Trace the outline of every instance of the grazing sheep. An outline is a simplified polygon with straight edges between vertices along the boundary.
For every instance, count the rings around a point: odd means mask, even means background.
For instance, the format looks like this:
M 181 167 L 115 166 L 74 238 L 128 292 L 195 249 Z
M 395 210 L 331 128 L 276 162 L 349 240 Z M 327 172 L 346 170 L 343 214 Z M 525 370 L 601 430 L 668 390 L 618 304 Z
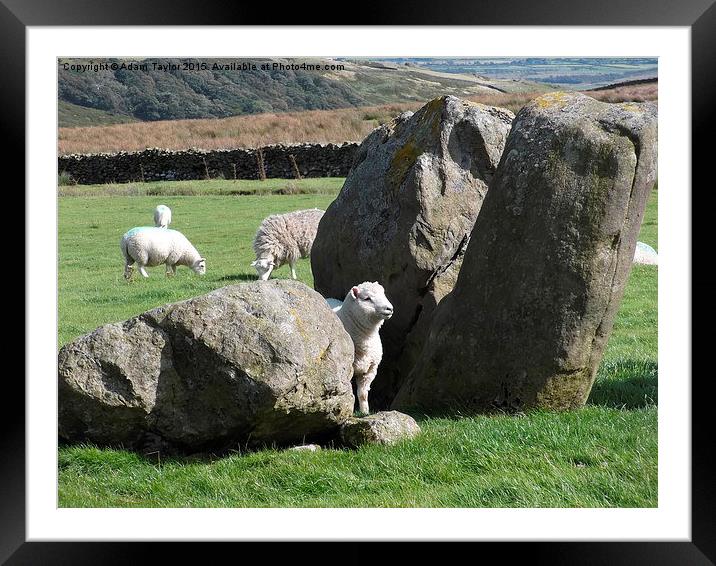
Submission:
M 658 254 L 652 247 L 642 242 L 637 242 L 633 259 L 633 262 L 639 264 L 654 265 L 658 265 Z
M 353 340 L 355 352 L 353 366 L 353 374 L 356 380 L 356 387 L 360 412 L 369 413 L 368 394 L 372 382 L 376 376 L 378 367 L 381 361 L 383 352 L 379 331 L 383 323 L 393 315 L 393 307 L 387 298 L 383 287 L 377 282 L 364 282 L 350 290 L 340 307 L 334 310 Z M 328 305 L 335 307 L 338 301 L 334 299 L 327 299 Z
M 171 215 L 171 210 L 168 206 L 164 205 L 159 205 L 155 208 L 154 215 L 154 223 L 156 227 L 167 228 L 171 221 L 172 213 Z
M 120 246 L 125 259 L 125 266 L 124 277 L 129 280 L 132 274 L 132 265 L 136 262 L 140 273 L 144 277 L 149 277 L 144 267 L 152 267 L 162 264 L 166 264 L 166 276 L 175 275 L 177 265 L 184 265 L 191 268 L 194 272 L 204 276 L 206 269 L 206 262 L 196 249 L 182 233 L 172 229 L 153 227 L 136 227 L 125 233 L 121 240 Z
M 263 220 L 256 233 L 253 244 L 256 258 L 251 264 L 256 270 L 260 280 L 267 280 L 273 269 L 288 263 L 290 266 L 292 278 L 296 279 L 295 265 L 299 258 L 309 257 L 319 222 L 325 211 L 317 209 L 311 209 L 282 214 L 272 215 Z

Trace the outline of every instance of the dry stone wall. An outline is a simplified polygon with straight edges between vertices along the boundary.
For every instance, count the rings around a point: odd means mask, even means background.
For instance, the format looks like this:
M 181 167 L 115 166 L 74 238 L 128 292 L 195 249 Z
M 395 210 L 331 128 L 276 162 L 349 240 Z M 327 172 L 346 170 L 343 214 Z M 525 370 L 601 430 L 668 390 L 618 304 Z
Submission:
M 261 176 L 259 164 L 262 160 L 266 178 L 297 178 L 296 171 L 303 177 L 342 177 L 348 175 L 358 143 L 345 142 L 341 144 L 319 144 L 273 145 L 252 149 L 199 150 L 195 149 L 176 151 L 154 148 L 133 152 L 63 155 L 58 157 L 58 173 L 68 173 L 78 184 L 93 184 L 172 180 L 194 180 L 210 178 L 241 179 L 257 179 Z

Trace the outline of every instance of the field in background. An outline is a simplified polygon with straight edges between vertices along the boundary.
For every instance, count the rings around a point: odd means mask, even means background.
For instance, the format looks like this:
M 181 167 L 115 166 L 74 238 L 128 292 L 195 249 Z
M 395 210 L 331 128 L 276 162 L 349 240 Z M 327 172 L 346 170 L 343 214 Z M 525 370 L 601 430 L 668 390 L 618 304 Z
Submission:
M 253 195 L 257 196 L 276 195 L 318 194 L 335 196 L 343 185 L 344 178 L 334 177 L 332 178 L 283 179 L 268 178 L 264 180 L 229 180 L 221 179 L 178 181 L 154 181 L 127 183 L 112 183 L 89 185 L 63 185 L 58 187 L 58 194 L 62 197 L 121 196 L 150 196 L 154 197 L 165 196 L 240 196 Z
M 240 445 L 230 456 L 161 459 L 158 463 L 129 452 L 85 446 L 62 446 L 59 451 L 59 507 L 610 507 L 653 507 L 657 506 L 657 267 L 635 265 L 587 408 L 563 413 L 532 412 L 522 416 L 481 416 L 458 419 L 419 418 L 423 435 L 393 447 L 368 446 L 355 451 L 327 449 L 315 453 L 271 450 L 244 453 Z M 251 242 L 258 223 L 268 214 L 313 207 L 326 208 L 340 187 L 342 179 L 322 180 L 324 194 L 246 196 L 204 195 L 190 196 L 172 195 L 171 184 L 162 185 L 161 201 L 157 196 L 107 196 L 100 187 L 74 189 L 97 195 L 59 198 L 58 346 L 102 324 L 125 319 L 159 305 L 185 299 L 225 285 L 255 279 Z M 207 259 L 207 276 L 200 277 L 180 266 L 174 279 L 165 279 L 163 267 L 149 268 L 150 278 L 125 283 L 119 240 L 128 227 L 151 224 L 153 208 L 162 201 L 173 209 L 173 227 L 185 233 Z M 652 192 L 639 239 L 658 249 L 657 232 L 658 191 Z M 230 185 L 255 189 L 260 182 L 193 181 L 195 193 L 219 191 Z M 311 287 L 313 282 L 309 260 L 300 260 L 297 269 L 299 279 Z M 289 278 L 289 270 L 282 266 L 272 277 Z
M 339 184 L 330 194 L 283 196 L 108 196 L 59 198 L 58 340 L 60 345 L 105 323 L 122 320 L 158 305 L 189 298 L 229 284 L 256 279 L 256 270 L 249 265 L 253 260 L 252 241 L 260 222 L 269 214 L 316 207 L 325 209 L 340 189 Z M 123 260 L 119 245 L 122 235 L 131 227 L 153 225 L 153 208 L 162 202 L 172 209 L 172 227 L 184 233 L 207 260 L 206 276 L 198 276 L 186 268 L 178 267 L 174 280 L 166 279 L 163 267 L 148 268 L 150 277 L 145 280 L 135 274 L 135 280 L 129 284 L 123 279 Z M 297 275 L 302 281 L 312 284 L 309 261 L 301 260 L 297 267 Z M 288 266 L 276 270 L 275 277 L 290 277 Z M 254 183 L 239 181 L 239 185 Z
M 204 149 L 257 147 L 280 143 L 324 143 L 362 140 L 375 127 L 390 120 L 405 110 L 420 108 L 420 103 L 343 109 L 259 114 L 218 119 L 179 120 L 172 121 L 136 122 L 129 124 L 83 128 L 59 128 L 59 154 L 126 151 L 142 150 L 146 147 L 159 147 L 167 149 L 185 149 L 193 147 Z
M 167 149 L 185 149 L 193 147 L 205 149 L 258 147 L 271 144 L 313 142 L 322 143 L 352 141 L 360 141 L 376 127 L 406 110 L 417 110 L 425 101 L 409 103 L 329 110 L 258 114 L 218 119 L 181 120 L 131 123 L 91 127 L 59 128 L 59 154 L 128 151 L 142 150 L 148 147 L 159 147 Z M 656 100 L 658 95 L 656 82 L 588 92 L 592 97 L 610 102 Z M 516 112 L 541 92 L 515 93 L 495 92 L 465 97 L 475 102 L 504 107 Z
M 657 76 L 658 62 L 656 58 L 569 57 L 549 58 L 538 57 L 454 58 L 429 58 L 396 58 L 378 59 L 401 63 L 406 63 L 433 70 L 490 76 L 490 80 L 508 80 L 517 79 L 549 84 L 557 88 L 575 88 L 581 90 L 605 85 L 609 83 L 618 83 Z

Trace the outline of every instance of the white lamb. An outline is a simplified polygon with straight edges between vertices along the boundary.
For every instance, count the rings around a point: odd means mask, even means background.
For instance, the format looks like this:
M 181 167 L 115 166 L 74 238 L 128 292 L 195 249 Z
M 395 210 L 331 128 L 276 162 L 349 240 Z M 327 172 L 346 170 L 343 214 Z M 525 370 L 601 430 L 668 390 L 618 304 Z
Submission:
M 353 341 L 355 350 L 353 368 L 360 412 L 367 414 L 369 410 L 368 397 L 370 386 L 376 376 L 378 367 L 382 359 L 383 351 L 379 331 L 385 320 L 389 319 L 393 313 L 393 307 L 387 298 L 383 287 L 377 282 L 364 282 L 350 290 L 342 304 L 336 299 L 327 299 L 328 303 L 340 319 Z
M 256 233 L 253 244 L 256 258 L 251 264 L 256 270 L 260 280 L 267 280 L 273 269 L 288 263 L 290 266 L 292 278 L 296 279 L 295 265 L 299 258 L 309 257 L 323 211 L 318 209 L 311 209 L 282 214 L 272 215 L 263 220 Z
M 120 246 L 125 259 L 125 266 L 124 277 L 129 280 L 132 275 L 132 265 L 136 262 L 140 273 L 144 277 L 149 277 L 144 267 L 152 267 L 162 264 L 166 264 L 166 275 L 171 276 L 175 274 L 177 265 L 185 265 L 200 275 L 204 275 L 206 271 L 206 262 L 196 249 L 182 233 L 172 229 L 153 227 L 136 227 L 125 233 L 121 240 Z
M 171 222 L 172 215 L 171 210 L 168 206 L 164 205 L 159 205 L 155 208 L 154 215 L 154 223 L 156 227 L 167 228 Z

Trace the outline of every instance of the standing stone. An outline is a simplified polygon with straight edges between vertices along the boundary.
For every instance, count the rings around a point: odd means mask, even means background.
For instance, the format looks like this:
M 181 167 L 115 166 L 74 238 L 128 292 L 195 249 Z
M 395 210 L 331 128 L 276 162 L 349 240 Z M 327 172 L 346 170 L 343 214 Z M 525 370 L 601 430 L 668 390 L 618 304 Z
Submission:
M 276 280 L 228 286 L 192 299 L 153 310 L 122 323 L 109 324 L 63 347 L 59 354 L 59 433 L 62 438 L 140 449 L 150 440 L 188 451 L 250 444 L 303 442 L 307 438 L 335 435 L 340 424 L 352 415 L 354 402 L 351 388 L 353 341 L 321 296 L 300 282 Z
M 379 281 L 395 308 L 395 314 L 381 329 L 384 356 L 371 392 L 371 403 L 379 407 L 388 405 L 410 368 L 410 361 L 422 344 L 422 332 L 436 304 L 452 289 L 468 239 L 494 171 L 499 161 L 514 115 L 507 110 L 469 102 L 448 96 L 434 99 L 414 114 L 407 112 L 373 131 L 358 148 L 351 170 L 338 197 L 328 208 L 320 224 L 311 255 L 311 262 L 316 288 L 323 296 L 343 299 L 352 286 L 365 281 Z M 408 351 L 404 351 L 407 337 L 415 329 Z
M 532 407 L 567 409 L 583 406 L 589 394 L 624 291 L 647 199 L 656 179 L 657 143 L 657 110 L 655 104 L 607 104 L 577 93 L 550 93 L 530 102 L 516 117 L 504 153 L 474 229 L 457 282 L 452 293 L 441 302 L 433 318 L 421 357 L 393 403 L 395 408 L 418 407 L 435 410 L 468 411 L 519 410 Z

